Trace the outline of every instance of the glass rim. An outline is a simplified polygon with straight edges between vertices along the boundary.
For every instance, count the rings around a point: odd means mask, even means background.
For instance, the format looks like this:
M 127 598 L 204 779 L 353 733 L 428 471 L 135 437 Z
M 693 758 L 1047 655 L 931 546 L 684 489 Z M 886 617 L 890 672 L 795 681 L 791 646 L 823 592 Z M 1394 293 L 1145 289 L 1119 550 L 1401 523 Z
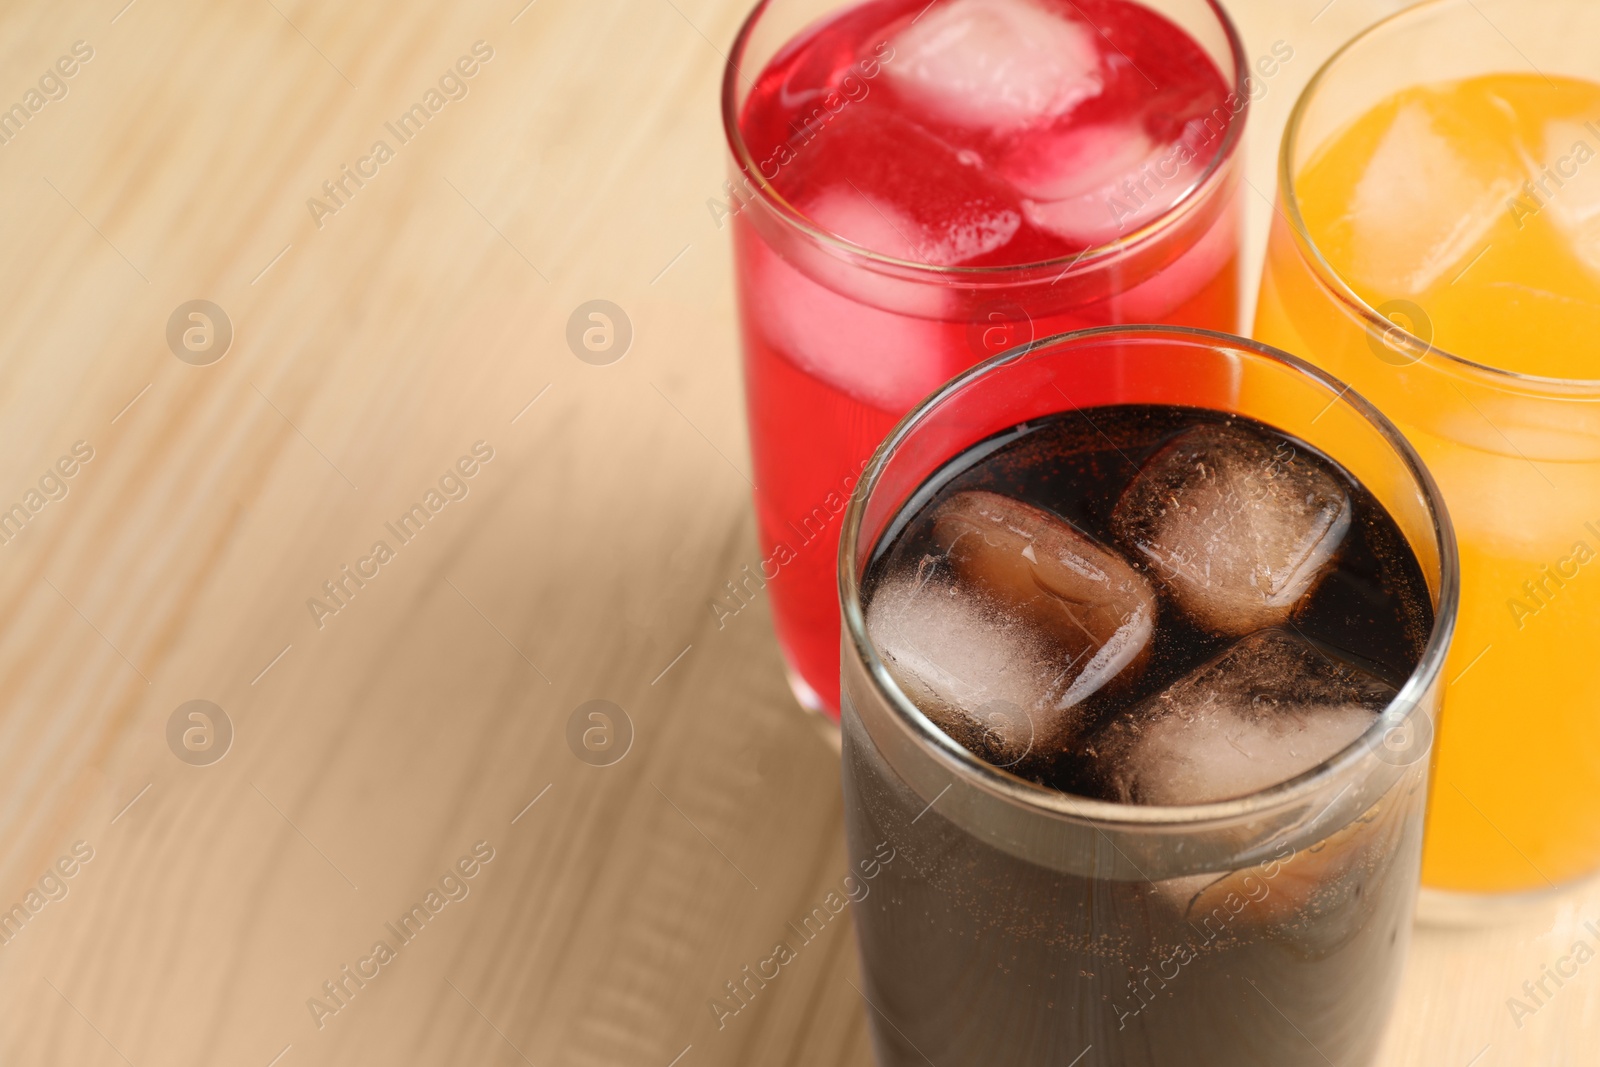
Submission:
M 728 148 L 737 164 L 763 202 L 781 222 L 805 238 L 835 254 L 857 257 L 885 269 L 952 282 L 963 278 L 978 282 L 1008 279 L 1017 274 L 1059 269 L 1062 278 L 1076 267 L 1092 267 L 1181 223 L 1219 180 L 1225 166 L 1236 156 L 1253 102 L 1245 87 L 1251 71 L 1238 28 L 1219 0 L 1204 0 L 1224 32 L 1234 67 L 1231 90 L 1244 104 L 1229 123 L 1220 146 L 1197 180 L 1172 206 L 1136 231 L 1070 255 L 1018 264 L 980 267 L 932 264 L 889 256 L 850 242 L 819 227 L 772 186 L 749 148 L 740 125 L 736 78 L 746 78 L 741 62 L 759 20 L 774 0 L 758 0 L 742 23 L 726 59 L 721 94 L 722 123 Z
M 1423 713 L 1424 699 L 1441 676 L 1457 621 L 1460 591 L 1459 561 L 1453 525 L 1440 489 L 1408 440 L 1376 407 L 1338 379 L 1290 353 L 1234 335 L 1192 327 L 1157 325 L 1115 325 L 1062 333 L 1008 350 L 957 375 L 924 399 L 898 423 L 878 447 L 853 492 L 842 527 L 836 574 L 845 634 L 878 695 L 921 748 L 966 782 L 1039 814 L 1128 829 L 1197 828 L 1281 809 L 1310 796 L 1341 775 L 1349 773 L 1399 725 L 1390 713 L 1402 708 L 1404 723 Z M 1326 388 L 1337 403 L 1346 401 L 1398 456 L 1422 498 L 1434 530 L 1440 575 L 1433 627 L 1415 668 L 1371 726 L 1344 748 L 1293 778 L 1236 798 L 1193 805 L 1137 805 L 1083 797 L 1040 786 L 982 760 L 933 723 L 896 684 L 868 636 L 855 563 L 865 508 L 894 454 L 923 421 L 978 378 L 1044 349 L 1076 346 L 1113 336 L 1162 338 L 1212 350 L 1230 350 L 1274 362 Z
M 1293 159 L 1307 112 L 1340 61 L 1359 46 L 1394 29 L 1400 22 L 1464 3 L 1471 9 L 1471 0 L 1422 0 L 1375 22 L 1341 45 L 1319 68 L 1302 91 L 1289 115 L 1279 152 L 1278 189 L 1284 216 L 1290 227 L 1302 260 L 1310 267 L 1314 278 L 1370 328 L 1383 335 L 1402 334 L 1407 346 L 1421 352 L 1418 362 L 1436 354 L 1452 365 L 1489 375 L 1499 382 L 1560 389 L 1600 390 L 1600 378 L 1568 378 L 1527 374 L 1466 358 L 1420 337 L 1393 320 L 1382 315 L 1352 288 L 1340 272 L 1328 261 L 1306 224 L 1295 187 Z

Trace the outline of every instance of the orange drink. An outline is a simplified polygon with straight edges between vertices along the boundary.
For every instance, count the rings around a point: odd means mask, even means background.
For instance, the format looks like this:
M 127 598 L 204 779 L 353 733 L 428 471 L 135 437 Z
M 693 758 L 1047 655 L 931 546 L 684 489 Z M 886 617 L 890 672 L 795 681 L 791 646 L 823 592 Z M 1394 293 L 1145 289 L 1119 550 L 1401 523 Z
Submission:
M 1350 384 L 1399 425 L 1431 467 L 1454 518 L 1462 554 L 1462 603 L 1435 745 L 1423 878 L 1434 889 L 1479 896 L 1539 892 L 1600 870 L 1600 469 L 1600 5 L 1578 0 L 1519 5 L 1489 0 L 1434 0 L 1384 22 L 1347 46 L 1314 80 L 1297 107 L 1284 142 L 1279 197 L 1256 325 L 1257 338 L 1310 358 Z

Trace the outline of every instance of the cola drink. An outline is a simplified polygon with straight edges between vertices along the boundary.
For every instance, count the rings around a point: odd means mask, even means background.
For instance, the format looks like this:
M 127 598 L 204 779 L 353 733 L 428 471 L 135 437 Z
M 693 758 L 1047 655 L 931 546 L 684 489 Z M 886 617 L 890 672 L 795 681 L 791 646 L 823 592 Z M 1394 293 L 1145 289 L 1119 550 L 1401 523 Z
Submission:
M 1436 632 L 1435 598 L 1422 562 L 1386 506 L 1338 463 L 1303 441 L 1240 414 L 1145 403 L 1084 409 L 1031 420 L 971 445 L 925 480 L 867 554 L 860 581 L 862 631 L 910 728 L 884 724 L 891 713 L 846 699 L 843 773 L 851 851 L 892 842 L 898 859 L 856 914 L 866 996 L 881 1064 L 1083 1064 L 1281 1067 L 1365 1064 L 1374 1056 L 1398 979 L 1417 887 L 1427 738 L 1391 743 L 1389 724 L 1417 727 L 1408 687 Z

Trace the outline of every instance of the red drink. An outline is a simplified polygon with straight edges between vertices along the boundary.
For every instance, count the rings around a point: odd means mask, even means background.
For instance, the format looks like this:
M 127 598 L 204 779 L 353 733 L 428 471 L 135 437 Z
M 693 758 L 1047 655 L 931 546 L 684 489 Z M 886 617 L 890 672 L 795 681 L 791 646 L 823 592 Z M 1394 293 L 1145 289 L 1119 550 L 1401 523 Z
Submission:
M 739 38 L 724 91 L 734 163 L 733 206 L 759 530 L 775 623 L 796 693 L 808 707 L 837 715 L 839 634 L 834 575 L 840 517 L 856 476 L 895 421 L 951 375 L 1008 347 L 1068 330 L 1125 322 L 1160 322 L 1238 330 L 1238 210 L 1233 159 L 1247 103 L 1195 36 L 1152 8 L 1125 0 L 874 0 L 840 8 L 770 0 L 756 9 Z M 1211 0 L 1160 4 L 1217 40 L 1232 71 L 1240 69 L 1238 39 Z M 756 57 L 771 21 L 810 25 Z M 765 55 L 767 64 L 752 84 L 739 69 Z

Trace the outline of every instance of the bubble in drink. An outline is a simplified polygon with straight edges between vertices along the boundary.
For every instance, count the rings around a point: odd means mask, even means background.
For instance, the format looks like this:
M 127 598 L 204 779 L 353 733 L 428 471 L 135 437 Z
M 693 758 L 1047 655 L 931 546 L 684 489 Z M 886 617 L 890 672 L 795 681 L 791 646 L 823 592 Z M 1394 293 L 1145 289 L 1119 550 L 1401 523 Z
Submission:
M 1092 743 L 1099 778 L 1107 796 L 1129 804 L 1186 805 L 1209 803 L 1247 795 L 1293 778 L 1319 765 L 1363 736 L 1397 691 L 1383 680 L 1288 631 L 1269 628 L 1243 638 L 1224 653 L 1133 710 L 1111 721 Z
M 1174 439 L 1145 465 L 1118 503 L 1111 521 L 1117 540 L 1149 568 L 1183 610 L 1201 626 L 1216 633 L 1236 636 L 1284 622 L 1327 569 L 1350 527 L 1352 510 L 1348 493 L 1335 477 L 1284 439 L 1276 442 L 1236 424 L 1199 427 Z

